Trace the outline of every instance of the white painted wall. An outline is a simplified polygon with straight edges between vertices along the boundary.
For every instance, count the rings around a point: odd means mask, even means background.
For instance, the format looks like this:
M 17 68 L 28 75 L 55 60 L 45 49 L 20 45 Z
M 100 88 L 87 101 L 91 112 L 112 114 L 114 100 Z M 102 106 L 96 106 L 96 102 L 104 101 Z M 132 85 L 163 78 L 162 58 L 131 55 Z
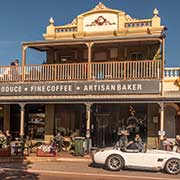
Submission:
M 165 80 L 164 85 L 164 91 L 179 91 L 179 87 L 176 85 L 175 84 L 175 79 L 174 81 L 166 82 Z

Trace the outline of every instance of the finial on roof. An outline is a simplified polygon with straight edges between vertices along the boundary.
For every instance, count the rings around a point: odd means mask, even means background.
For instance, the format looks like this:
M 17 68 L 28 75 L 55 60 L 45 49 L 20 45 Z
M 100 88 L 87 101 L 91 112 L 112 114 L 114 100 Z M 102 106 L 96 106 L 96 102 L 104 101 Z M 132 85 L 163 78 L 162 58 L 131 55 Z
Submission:
M 54 19 L 51 17 L 49 20 L 49 24 L 52 25 L 54 25 Z
M 99 2 L 98 6 L 97 4 L 95 8 L 96 10 L 103 9 L 107 9 L 107 7 L 101 2 Z
M 158 16 L 159 13 L 157 8 L 156 7 L 153 11 L 153 15 L 156 16 Z

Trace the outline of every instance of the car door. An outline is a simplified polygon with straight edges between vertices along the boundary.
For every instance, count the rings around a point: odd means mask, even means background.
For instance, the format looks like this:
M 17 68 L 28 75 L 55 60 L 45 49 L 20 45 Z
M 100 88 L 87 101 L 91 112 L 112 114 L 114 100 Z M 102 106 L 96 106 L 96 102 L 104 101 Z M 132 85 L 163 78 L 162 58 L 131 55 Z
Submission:
M 146 154 L 144 158 L 144 166 L 146 167 L 155 168 L 162 167 L 162 164 L 165 162 L 163 161 L 167 158 L 165 158 L 165 154 L 161 153 L 144 153 Z
M 127 153 L 126 154 L 126 166 L 131 167 L 131 166 L 134 167 L 134 166 L 137 167 L 143 167 L 144 165 L 144 163 L 143 163 L 145 160 L 145 153 L 137 152 L 129 152 Z

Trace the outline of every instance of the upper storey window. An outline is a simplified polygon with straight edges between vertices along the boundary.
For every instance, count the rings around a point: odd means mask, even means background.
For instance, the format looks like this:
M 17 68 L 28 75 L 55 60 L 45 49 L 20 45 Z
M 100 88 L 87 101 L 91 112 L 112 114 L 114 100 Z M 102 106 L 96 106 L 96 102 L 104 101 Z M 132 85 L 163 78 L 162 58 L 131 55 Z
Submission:
M 135 53 L 131 53 L 131 60 L 143 60 L 143 53 L 139 52 L 133 52 Z
M 107 59 L 107 53 L 102 51 L 103 52 L 99 51 L 101 52 L 96 52 L 94 56 L 94 60 L 97 61 L 106 61 Z

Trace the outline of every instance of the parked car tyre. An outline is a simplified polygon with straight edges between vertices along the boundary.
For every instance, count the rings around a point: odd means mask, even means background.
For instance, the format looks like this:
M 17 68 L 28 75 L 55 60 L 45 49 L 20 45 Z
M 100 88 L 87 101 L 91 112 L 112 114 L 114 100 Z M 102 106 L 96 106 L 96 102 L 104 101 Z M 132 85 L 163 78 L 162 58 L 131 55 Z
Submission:
M 173 159 L 170 159 L 166 162 L 165 167 L 166 168 L 164 168 L 167 173 L 172 174 L 176 174 L 180 173 L 180 159 L 175 158 L 171 158 Z
M 124 167 L 124 160 L 120 155 L 114 154 L 112 155 L 111 155 L 107 158 L 106 162 L 106 166 L 109 170 L 114 171 L 118 171 Z

